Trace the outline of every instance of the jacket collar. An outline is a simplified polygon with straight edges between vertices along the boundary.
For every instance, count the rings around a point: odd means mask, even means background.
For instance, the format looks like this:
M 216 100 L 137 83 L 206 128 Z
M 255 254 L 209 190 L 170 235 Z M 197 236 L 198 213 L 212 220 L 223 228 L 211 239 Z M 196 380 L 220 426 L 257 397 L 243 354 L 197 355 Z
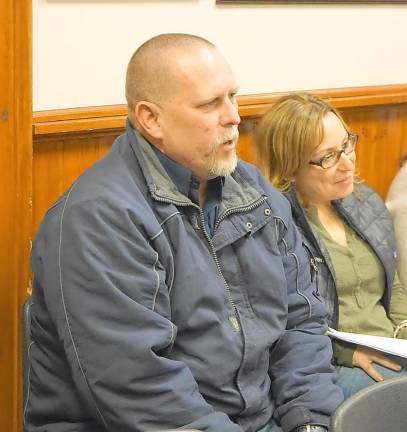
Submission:
M 284 193 L 284 194 L 289 201 L 291 205 L 294 220 L 296 224 L 302 233 L 305 238 L 310 242 L 315 249 L 325 260 L 330 271 L 333 275 L 335 274 L 328 251 L 323 242 L 314 232 L 310 224 L 307 219 L 305 211 L 300 202 L 299 196 L 294 184 L 291 185 L 288 191 Z
M 169 201 L 175 204 L 182 205 L 189 205 L 197 207 L 188 196 L 180 191 L 162 164 L 159 158 L 148 141 L 127 121 L 126 130 L 126 134 L 130 144 L 140 164 L 141 169 L 146 180 L 148 189 L 154 199 L 158 201 Z M 233 209 L 244 208 L 252 205 L 257 201 L 262 198 L 263 193 L 247 181 L 237 168 L 233 174 L 225 177 L 220 210 L 220 213 Z
M 199 197 L 199 192 L 200 180 L 188 169 L 174 161 L 158 150 L 155 146 L 151 146 L 155 154 L 158 158 L 161 164 L 179 191 L 184 195 L 189 197 L 193 202 L 198 203 Z M 216 205 L 221 201 L 224 182 L 225 181 L 224 177 L 217 177 L 208 181 L 207 198 L 205 205 L 206 208 L 209 203 Z

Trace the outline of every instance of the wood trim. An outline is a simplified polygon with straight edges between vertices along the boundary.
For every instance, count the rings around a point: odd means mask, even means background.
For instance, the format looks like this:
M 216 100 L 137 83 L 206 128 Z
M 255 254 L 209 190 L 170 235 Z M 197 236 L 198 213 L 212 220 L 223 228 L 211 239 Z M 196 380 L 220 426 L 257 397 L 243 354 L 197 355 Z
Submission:
M 216 3 L 220 5 L 247 4 L 253 5 L 256 4 L 264 4 L 293 5 L 298 5 L 339 4 L 403 4 L 407 3 L 407 0 L 216 0 Z
M 0 64 L 0 140 L 1 144 L 0 163 L 0 199 L 3 204 L 0 227 L 0 236 L 2 243 L 0 254 L 0 374 L 0 431 L 18 432 L 22 430 L 22 374 L 21 351 L 21 308 L 29 287 L 30 272 L 29 265 L 30 240 L 31 236 L 32 162 L 32 84 L 31 73 L 32 57 L 32 0 L 0 0 L 0 26 L 1 30 L 0 49 L 2 56 Z
M 65 134 L 80 133 L 92 131 L 109 131 L 123 129 L 127 112 L 127 105 L 105 105 L 107 106 L 77 108 L 40 111 L 35 112 L 33 116 L 33 133 L 35 137 L 57 134 Z M 399 84 L 395 85 L 374 86 L 334 89 L 311 90 L 311 92 L 320 96 L 337 108 L 350 108 L 374 105 L 383 105 L 407 103 L 407 84 Z M 282 92 L 238 96 L 239 111 L 242 118 L 255 118 L 262 115 L 282 96 L 289 93 Z
M 16 336 L 17 346 L 14 352 L 17 366 L 17 388 L 15 401 L 17 413 L 17 424 L 15 430 L 23 431 L 23 390 L 22 345 L 22 331 L 21 320 L 23 304 L 26 298 L 31 292 L 31 272 L 30 257 L 32 233 L 32 171 L 33 149 L 32 122 L 32 0 L 11 1 L 14 5 L 14 33 L 15 41 L 14 54 L 15 58 L 14 109 L 16 113 L 15 122 L 15 133 L 14 137 L 17 150 L 17 154 L 15 158 L 15 167 L 17 174 L 17 208 L 15 216 L 15 236 L 18 243 L 14 258 L 15 272 L 15 289 L 17 297 L 17 307 L 14 311 L 16 322 Z

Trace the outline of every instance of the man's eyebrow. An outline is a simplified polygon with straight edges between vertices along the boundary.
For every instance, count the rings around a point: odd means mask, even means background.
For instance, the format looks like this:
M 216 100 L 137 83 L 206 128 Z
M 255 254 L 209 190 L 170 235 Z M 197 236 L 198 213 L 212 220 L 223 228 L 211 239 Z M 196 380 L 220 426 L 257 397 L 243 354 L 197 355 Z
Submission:
M 203 106 L 209 103 L 218 99 L 219 99 L 219 97 L 218 95 L 214 95 L 205 99 L 201 99 L 198 101 L 196 101 L 196 106 Z
M 241 87 L 237 86 L 232 88 L 225 94 L 224 93 L 220 94 L 215 94 L 215 93 L 211 96 L 206 97 L 208 98 L 203 98 L 199 100 L 196 101 L 195 105 L 198 106 L 202 106 L 207 104 L 211 102 L 221 98 L 225 96 L 223 95 L 232 95 L 230 94 L 236 95 Z

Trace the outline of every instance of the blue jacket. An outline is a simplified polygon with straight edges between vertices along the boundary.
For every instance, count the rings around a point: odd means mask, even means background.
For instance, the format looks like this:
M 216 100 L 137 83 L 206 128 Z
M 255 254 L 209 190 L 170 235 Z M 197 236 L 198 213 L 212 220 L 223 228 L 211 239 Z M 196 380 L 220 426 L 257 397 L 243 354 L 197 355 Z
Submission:
M 330 363 L 332 354 L 330 341 L 325 334 L 325 308 L 312 290 L 308 264 L 299 235 L 292 222 L 289 203 L 252 167 L 240 161 L 233 174 L 225 179 L 215 232 L 212 238 L 207 235 L 201 209 L 176 189 L 148 143 L 128 128 L 127 132 L 116 140 L 110 153 L 83 174 L 47 213 L 33 246 L 32 264 L 35 275 L 32 312 L 32 335 L 34 342 L 30 350 L 30 383 L 25 415 L 26 431 L 118 431 L 122 432 L 156 430 L 181 427 L 213 432 L 256 431 L 267 423 L 274 412 L 286 431 L 305 423 L 328 424 L 328 417 L 342 400 L 341 390 L 334 384 L 335 373 Z

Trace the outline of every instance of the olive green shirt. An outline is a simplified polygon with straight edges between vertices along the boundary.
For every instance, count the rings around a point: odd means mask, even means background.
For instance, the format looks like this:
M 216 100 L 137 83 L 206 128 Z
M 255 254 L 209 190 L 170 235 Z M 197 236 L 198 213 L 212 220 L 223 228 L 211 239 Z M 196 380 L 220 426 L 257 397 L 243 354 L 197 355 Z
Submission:
M 396 273 L 394 281 L 389 313 L 388 315 L 381 301 L 385 288 L 385 275 L 383 266 L 377 256 L 367 243 L 358 236 L 355 231 L 345 223 L 347 245 L 343 246 L 332 239 L 319 220 L 316 208 L 310 207 L 307 211 L 307 216 L 314 232 L 324 243 L 330 255 L 335 273 L 335 278 L 339 309 L 338 330 L 346 332 L 359 333 L 379 336 L 392 337 L 397 324 L 407 319 L 407 294 L 404 290 Z M 351 366 L 355 346 L 335 341 L 333 344 L 335 360 L 339 364 Z M 407 328 L 403 328 L 398 334 L 399 338 L 407 339 Z

